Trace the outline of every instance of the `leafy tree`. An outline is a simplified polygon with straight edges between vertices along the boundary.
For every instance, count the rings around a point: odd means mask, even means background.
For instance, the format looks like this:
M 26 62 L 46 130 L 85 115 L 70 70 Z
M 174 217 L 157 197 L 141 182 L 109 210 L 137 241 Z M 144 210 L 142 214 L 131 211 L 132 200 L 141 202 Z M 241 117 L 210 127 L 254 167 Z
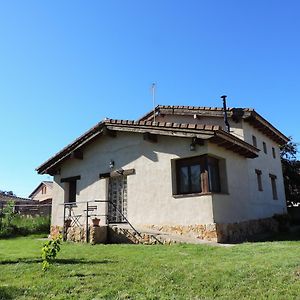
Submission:
M 289 142 L 281 148 L 281 158 L 283 173 L 284 182 L 285 188 L 285 192 L 288 206 L 293 206 L 300 203 L 300 162 L 296 156 L 298 152 L 297 145 L 291 138 Z
M 14 191 L 4 191 L 0 190 L 0 194 L 6 195 L 9 196 L 17 196 L 12 192 Z

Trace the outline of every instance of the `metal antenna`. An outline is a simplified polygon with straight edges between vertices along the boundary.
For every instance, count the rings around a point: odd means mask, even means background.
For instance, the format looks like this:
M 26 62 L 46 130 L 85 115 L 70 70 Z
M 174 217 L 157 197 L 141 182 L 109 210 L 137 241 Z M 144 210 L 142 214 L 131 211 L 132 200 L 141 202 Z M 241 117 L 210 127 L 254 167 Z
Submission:
M 155 113 L 155 100 L 156 84 L 154 83 L 152 83 L 152 88 L 151 86 L 152 91 L 152 95 L 153 109 L 153 120 L 155 123 L 155 116 L 156 118 Z

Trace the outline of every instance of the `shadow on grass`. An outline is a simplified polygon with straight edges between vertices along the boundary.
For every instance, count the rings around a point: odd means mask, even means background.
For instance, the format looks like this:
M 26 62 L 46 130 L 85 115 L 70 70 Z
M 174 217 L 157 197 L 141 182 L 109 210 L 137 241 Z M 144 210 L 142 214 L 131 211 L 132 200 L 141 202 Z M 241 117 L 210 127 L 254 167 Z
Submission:
M 263 235 L 254 236 L 254 237 L 249 239 L 248 242 L 254 242 L 252 243 L 259 242 L 267 242 L 286 241 L 300 241 L 300 226 L 292 226 L 288 232 L 271 233 Z
M 23 295 L 25 290 L 17 288 L 18 287 L 10 286 L 0 286 L 0 300 L 5 300 L 16 299 L 20 296 Z
M 117 261 L 107 260 L 95 260 L 75 259 L 60 259 L 58 258 L 53 261 L 54 264 L 70 265 L 75 264 L 104 264 L 117 263 Z M 0 261 L 0 265 L 6 265 L 22 263 L 30 264 L 35 263 L 41 263 L 42 261 L 42 259 L 38 258 L 40 259 L 34 258 L 36 259 L 24 258 L 18 258 L 20 259 L 10 260 L 4 260 Z

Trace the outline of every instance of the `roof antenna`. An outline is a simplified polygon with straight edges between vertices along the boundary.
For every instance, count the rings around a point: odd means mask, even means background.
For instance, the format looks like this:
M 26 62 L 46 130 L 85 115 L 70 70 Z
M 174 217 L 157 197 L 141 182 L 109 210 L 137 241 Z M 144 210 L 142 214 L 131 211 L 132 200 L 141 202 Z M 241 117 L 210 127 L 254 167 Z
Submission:
M 226 95 L 222 95 L 224 96 L 219 97 L 223 99 L 223 103 L 224 117 L 224 121 L 227 128 L 227 131 L 230 132 L 230 125 L 228 121 L 227 110 L 226 104 L 226 100 L 227 96 Z
M 155 100 L 156 84 L 154 83 L 153 82 L 151 88 L 152 92 L 152 96 L 153 108 L 153 118 L 154 124 L 156 120 L 155 119 L 156 115 L 155 117 Z

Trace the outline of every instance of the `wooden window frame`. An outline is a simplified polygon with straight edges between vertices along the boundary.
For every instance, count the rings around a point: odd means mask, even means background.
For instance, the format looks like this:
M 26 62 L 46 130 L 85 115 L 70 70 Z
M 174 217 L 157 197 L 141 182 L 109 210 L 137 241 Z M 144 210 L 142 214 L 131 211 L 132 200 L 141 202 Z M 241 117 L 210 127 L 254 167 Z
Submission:
M 263 191 L 262 178 L 262 171 L 257 169 L 255 169 L 255 172 L 257 176 L 257 183 L 258 191 Z
M 183 195 L 200 194 L 221 193 L 220 182 L 219 160 L 215 158 L 208 155 L 203 155 L 201 156 L 193 157 L 175 160 L 176 176 L 176 193 L 173 195 Z M 192 184 L 190 176 L 190 166 L 200 165 L 200 190 L 196 191 L 192 191 Z M 187 192 L 183 192 L 180 188 L 180 169 L 183 167 L 188 167 L 188 177 L 189 175 L 188 182 L 189 188 Z M 209 163 L 217 170 L 217 180 L 214 184 L 210 180 L 209 169 Z

